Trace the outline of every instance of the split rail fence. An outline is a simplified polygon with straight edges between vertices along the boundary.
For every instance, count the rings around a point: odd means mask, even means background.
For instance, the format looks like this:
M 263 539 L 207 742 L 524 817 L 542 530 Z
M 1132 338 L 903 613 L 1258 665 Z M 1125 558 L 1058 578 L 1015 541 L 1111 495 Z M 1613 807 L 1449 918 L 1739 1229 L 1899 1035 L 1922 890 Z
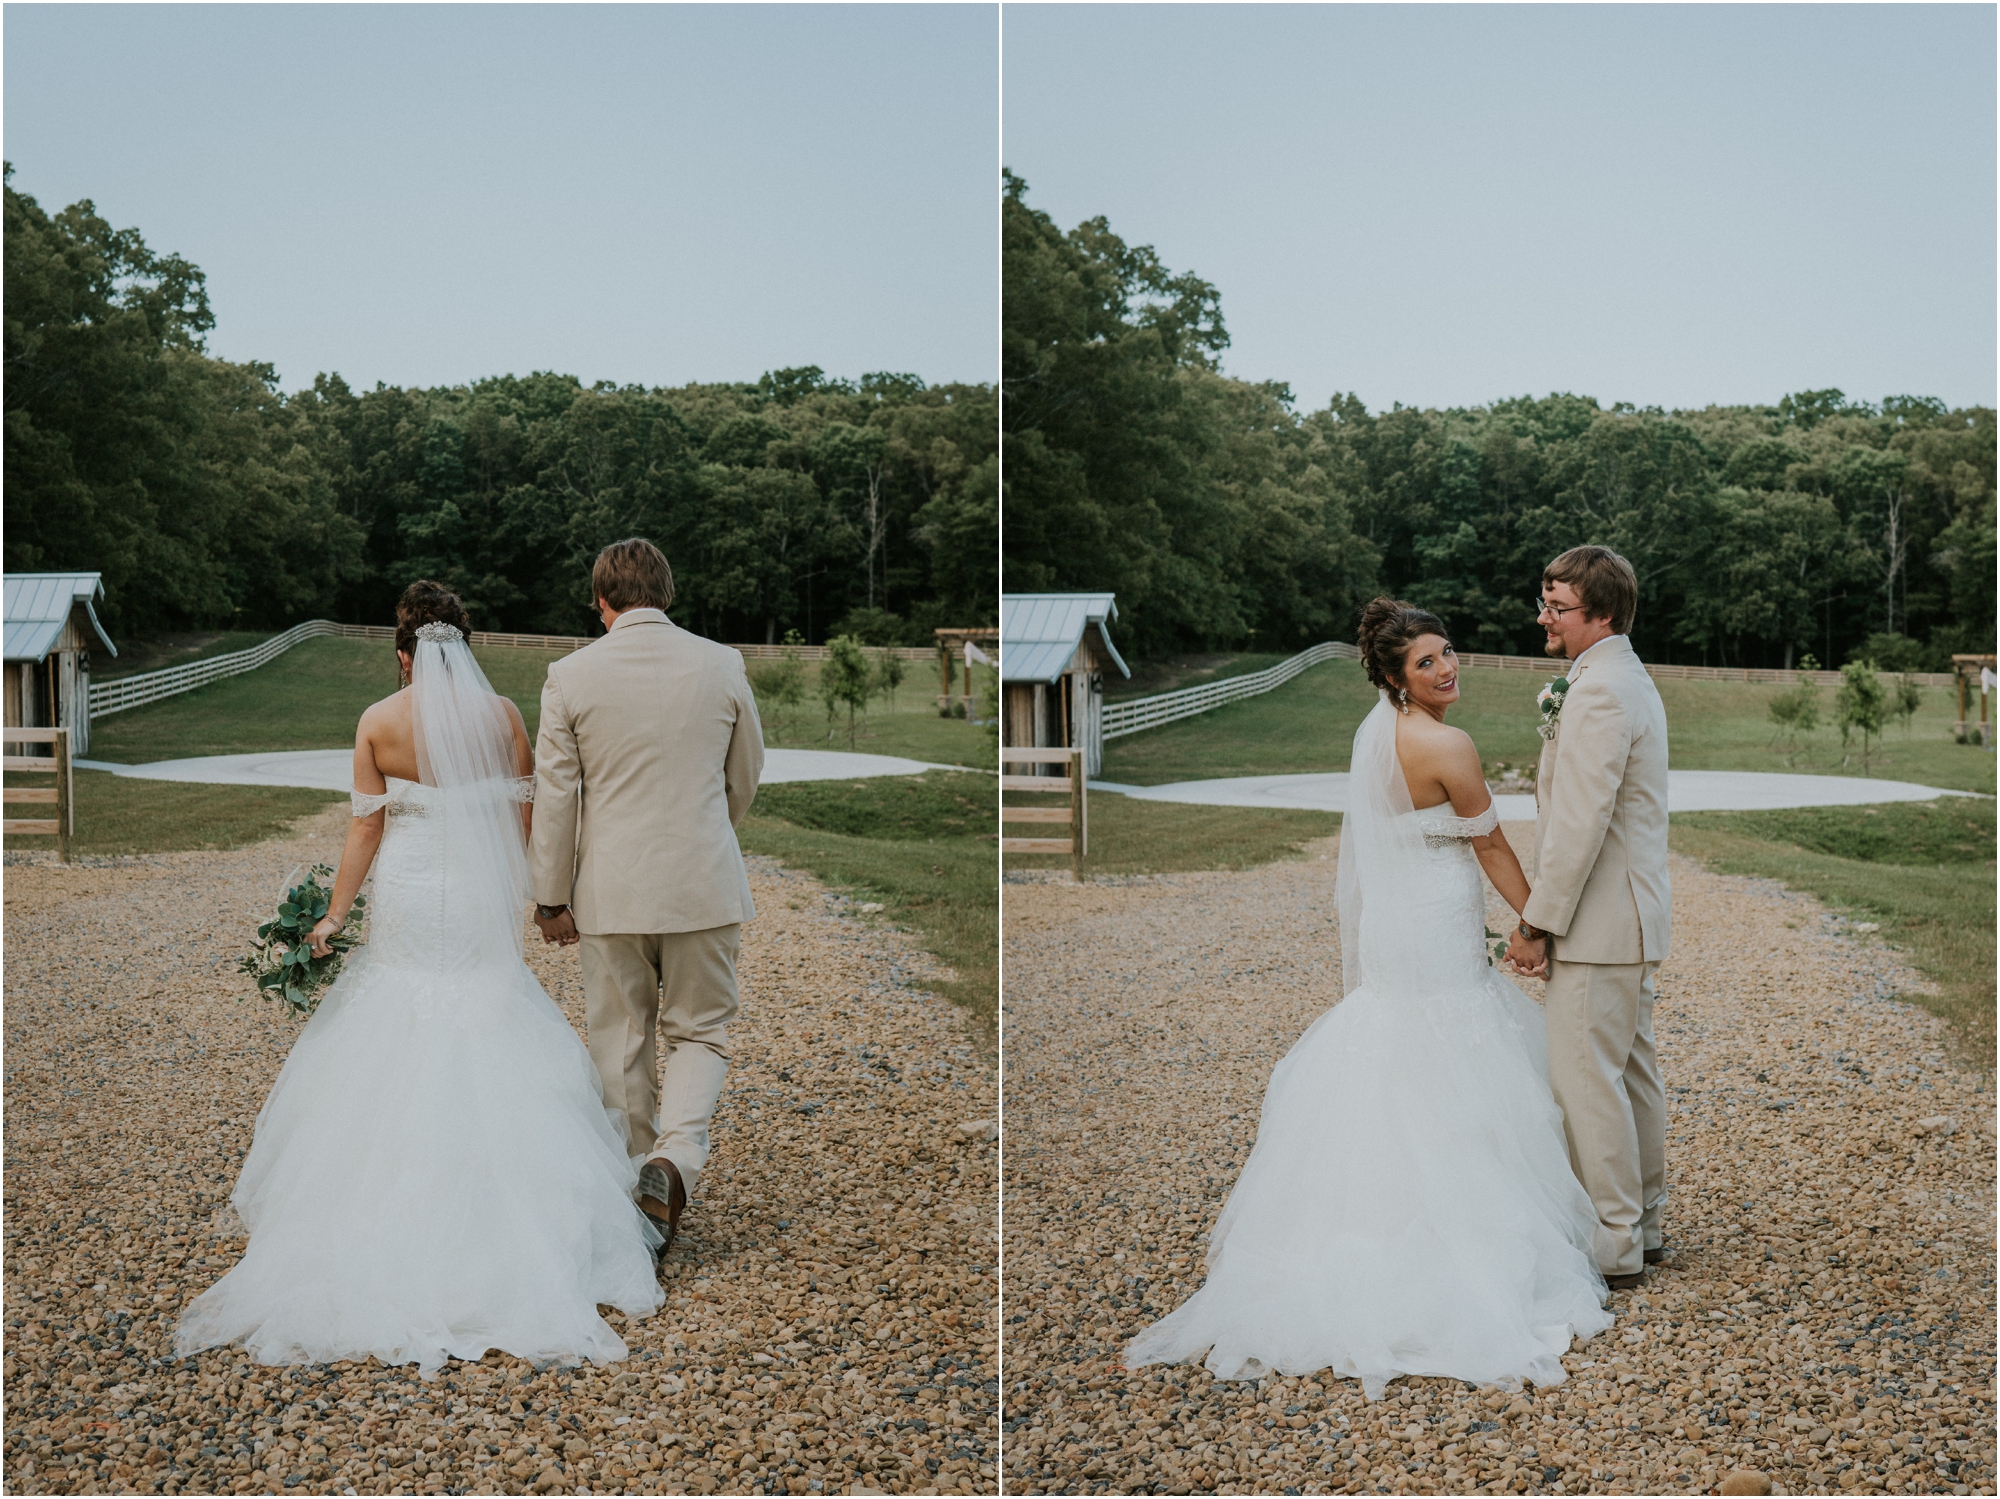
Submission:
M 1262 671 L 1156 695 L 1104 704 L 1102 737 L 1107 740 L 1201 714 L 1228 703 L 1274 690 L 1309 668 L 1329 660 L 1357 660 L 1360 654 L 1358 647 L 1344 642 L 1327 642 L 1314 647 Z M 1839 672 L 1744 668 L 1712 668 L 1654 663 L 1645 669 L 1656 679 L 1694 680 L 1779 685 L 1809 682 L 1837 688 L 1842 680 Z M 1515 671 L 1555 675 L 1560 664 L 1550 658 L 1461 652 L 1458 660 L 1469 669 Z M 1910 679 L 1922 686 L 1949 687 L 1957 680 L 1953 673 L 1909 673 Z

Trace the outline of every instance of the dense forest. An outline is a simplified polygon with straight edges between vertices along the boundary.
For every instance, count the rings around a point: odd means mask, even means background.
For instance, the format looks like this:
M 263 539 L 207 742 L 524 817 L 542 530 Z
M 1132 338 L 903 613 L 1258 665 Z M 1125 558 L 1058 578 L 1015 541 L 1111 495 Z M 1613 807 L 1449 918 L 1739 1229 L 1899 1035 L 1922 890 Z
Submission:
M 814 643 L 844 629 L 872 644 L 925 643 L 933 626 L 992 624 L 998 611 L 997 396 L 989 386 L 928 386 L 914 375 L 872 374 L 848 383 L 811 368 L 772 372 L 756 383 L 656 389 L 583 383 L 567 375 L 503 376 L 449 388 L 352 390 L 335 374 L 289 397 L 268 365 L 219 361 L 204 350 L 213 322 L 202 271 L 182 258 L 149 250 L 137 229 L 114 230 L 86 200 L 53 215 L 11 186 L 5 190 L 5 564 L 8 571 L 100 570 L 113 635 L 214 626 L 277 627 L 315 616 L 380 623 L 408 580 L 434 576 L 460 589 L 481 629 L 583 634 L 592 627 L 587 564 L 604 542 L 633 533 L 655 538 L 676 569 L 676 621 L 714 639 L 769 642 L 794 629 Z
M 1008 173 L 1004 181 L 1002 437 L 1008 590 L 1115 589 L 1122 634 L 1138 651 L 1296 646 L 1350 635 L 1361 601 L 1381 589 L 1437 610 L 1467 650 L 1539 654 L 1532 602 L 1544 561 L 1574 543 L 1608 544 L 1633 560 L 1643 591 L 1633 642 L 1645 660 L 1715 665 L 1790 666 L 1809 654 L 1826 667 L 1865 657 L 1891 669 L 1945 669 L 1951 651 L 1993 650 L 1995 630 L 1995 412 L 1902 395 L 1867 405 L 1832 389 L 1788 395 L 1774 405 L 1663 412 L 1566 394 L 1503 400 L 1476 409 L 1369 411 L 1352 395 L 1302 415 L 1284 384 L 1232 380 L 1218 366 L 1228 342 L 1217 288 L 1120 239 L 1100 217 L 1065 233 L 1027 202 L 1027 184 Z

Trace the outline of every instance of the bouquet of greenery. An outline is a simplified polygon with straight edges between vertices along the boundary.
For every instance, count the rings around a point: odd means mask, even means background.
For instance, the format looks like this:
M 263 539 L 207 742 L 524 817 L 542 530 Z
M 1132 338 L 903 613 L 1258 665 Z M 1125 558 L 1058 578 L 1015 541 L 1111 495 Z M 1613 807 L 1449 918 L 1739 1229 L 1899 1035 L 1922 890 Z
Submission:
M 366 898 L 357 895 L 344 926 L 327 940 L 331 950 L 326 956 L 313 956 L 309 939 L 314 928 L 329 912 L 333 871 L 327 864 L 314 865 L 302 881 L 290 882 L 273 918 L 259 925 L 250 953 L 239 961 L 239 969 L 255 979 L 257 990 L 283 1002 L 298 1019 L 312 1015 L 323 991 L 338 976 L 345 954 L 359 943 L 359 929 Z

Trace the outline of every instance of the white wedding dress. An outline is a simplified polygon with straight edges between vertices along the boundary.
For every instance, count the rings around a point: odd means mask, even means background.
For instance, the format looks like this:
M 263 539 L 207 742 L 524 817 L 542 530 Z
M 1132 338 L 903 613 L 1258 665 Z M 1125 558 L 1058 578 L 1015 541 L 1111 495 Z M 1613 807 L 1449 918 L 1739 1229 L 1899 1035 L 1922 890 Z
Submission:
M 254 1141 L 231 1200 L 250 1234 L 243 1260 L 185 1311 L 176 1334 L 177 1353 L 242 1342 L 261 1363 L 414 1362 L 428 1379 L 450 1358 L 477 1360 L 492 1348 L 539 1362 L 623 1359 L 628 1349 L 597 1311 L 601 1302 L 642 1317 L 662 1304 L 652 1253 L 660 1239 L 632 1200 L 636 1177 L 584 1046 L 521 959 L 527 883 L 519 808 L 533 784 L 511 779 L 511 736 L 463 639 L 419 639 L 413 671 L 422 784 L 390 778 L 386 795 L 353 795 L 356 817 L 388 809 L 374 870 L 368 933 L 301 1032 L 258 1118 Z
M 1545 1023 L 1539 1008 L 1487 963 L 1482 874 L 1468 841 L 1498 823 L 1493 809 L 1469 821 L 1443 807 L 1414 812 L 1394 749 L 1395 715 L 1385 696 L 1357 732 L 1338 873 L 1347 995 L 1309 1027 L 1271 1074 L 1255 1147 L 1210 1237 L 1205 1284 L 1188 1302 L 1130 1342 L 1128 1366 L 1200 1358 L 1221 1379 L 1330 1371 L 1359 1379 L 1371 1401 L 1398 1375 L 1448 1377 L 1506 1388 L 1561 1383 L 1572 1336 L 1590 1337 L 1612 1323 L 1592 1252 L 1595 1212 L 1569 1166 L 1560 1113 L 1548 1086 Z

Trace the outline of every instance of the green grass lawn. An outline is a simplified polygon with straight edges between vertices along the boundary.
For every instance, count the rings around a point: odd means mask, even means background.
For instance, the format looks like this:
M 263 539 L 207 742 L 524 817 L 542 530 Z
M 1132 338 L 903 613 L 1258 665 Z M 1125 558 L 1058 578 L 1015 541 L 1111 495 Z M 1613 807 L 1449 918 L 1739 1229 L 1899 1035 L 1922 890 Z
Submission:
M 303 641 L 268 665 L 153 704 L 92 721 L 90 758 L 126 764 L 208 755 L 351 746 L 359 715 L 372 703 L 397 691 L 397 665 L 391 642 L 326 638 Z M 860 723 L 853 747 L 860 752 L 897 755 L 939 764 L 990 767 L 994 762 L 992 732 L 961 720 L 940 718 L 923 682 L 907 681 L 894 705 L 878 699 Z M 532 736 L 538 729 L 540 696 L 549 664 L 567 653 L 482 646 L 474 652 L 495 689 L 519 705 Z M 830 740 L 824 710 L 816 702 L 766 731 L 767 746 L 848 749 L 844 718 Z
M 1986 799 L 1946 798 L 1937 802 L 1771 812 L 1677 814 L 1671 820 L 1671 846 L 1721 872 L 1767 877 L 1817 897 L 1832 908 L 1881 925 L 1880 939 L 1906 950 L 1914 965 L 1937 983 L 1940 993 L 1907 997 L 1945 1020 L 1963 1060 L 1989 1072 L 1995 1061 L 1995 802 Z
M 996 740 L 993 728 L 939 715 L 935 705 L 934 681 L 925 677 L 904 682 L 894 703 L 879 698 L 870 703 L 866 715 L 857 715 L 855 733 L 851 745 L 845 714 L 830 722 L 822 704 L 815 700 L 799 708 L 773 714 L 766 704 L 759 703 L 767 747 L 822 749 L 901 756 L 933 764 L 992 769 L 997 763 Z M 808 688 L 816 675 L 808 663 Z
M 1172 724 L 1107 742 L 1103 780 L 1142 785 L 1206 778 L 1346 770 L 1355 730 L 1376 699 L 1358 663 L 1342 661 L 1315 666 L 1281 688 Z M 1992 794 L 1995 782 L 1995 755 L 1951 742 L 1948 729 L 1956 714 L 1955 700 L 1946 689 L 1928 689 L 1908 732 L 1896 726 L 1872 749 L 1865 769 L 1857 743 L 1844 757 L 1837 732 L 1823 728 L 1790 757 L 1773 747 L 1767 704 L 1781 688 L 1749 684 L 1669 680 L 1658 683 L 1668 718 L 1673 768 L 1865 775 Z M 1546 679 L 1537 673 L 1464 669 L 1460 678 L 1462 695 L 1449 720 L 1473 736 L 1486 763 L 1528 764 L 1540 754 L 1535 694 Z M 1831 689 L 1823 690 L 1823 708 L 1831 708 Z
M 72 853 L 96 855 L 147 854 L 191 850 L 227 850 L 285 835 L 293 821 L 347 798 L 338 793 L 300 788 L 203 785 L 131 779 L 100 771 L 78 770 L 75 774 L 76 817 Z M 55 850 L 54 837 L 9 834 L 5 841 L 7 850 Z M 51 777 L 8 773 L 6 785 L 50 786 Z M 41 808 L 21 806 L 17 814 L 28 817 L 49 815 Z
M 90 758 L 130 764 L 197 756 L 351 746 L 360 714 L 371 704 L 398 691 L 398 668 L 391 642 L 324 637 L 301 642 L 266 666 L 145 706 L 92 721 Z M 495 689 L 520 705 L 532 735 L 538 723 L 540 693 L 548 664 L 562 653 L 505 648 L 479 648 L 475 653 Z
M 972 1012 L 991 1038 L 998 1008 L 998 893 L 993 830 L 994 781 L 988 774 L 933 772 L 919 776 L 871 778 L 860 782 L 810 782 L 775 785 L 762 790 L 738 832 L 744 849 L 810 872 L 823 881 L 885 906 L 885 916 L 915 930 L 926 949 L 956 970 L 954 978 L 937 986 L 946 997 Z
M 1239 870 L 1296 855 L 1303 843 L 1337 833 L 1341 820 L 1338 814 L 1302 810 L 1197 806 L 1141 800 L 1100 792 L 1089 797 L 1089 854 L 1083 865 L 1083 875 L 1158 873 L 1205 870 Z M 1068 869 L 1072 863 L 1066 855 L 1008 854 L 1003 857 L 1008 869 Z M 1067 836 L 1063 828 L 1011 823 L 1008 836 Z M 1066 805 L 1065 799 L 1009 794 L 1009 806 Z

